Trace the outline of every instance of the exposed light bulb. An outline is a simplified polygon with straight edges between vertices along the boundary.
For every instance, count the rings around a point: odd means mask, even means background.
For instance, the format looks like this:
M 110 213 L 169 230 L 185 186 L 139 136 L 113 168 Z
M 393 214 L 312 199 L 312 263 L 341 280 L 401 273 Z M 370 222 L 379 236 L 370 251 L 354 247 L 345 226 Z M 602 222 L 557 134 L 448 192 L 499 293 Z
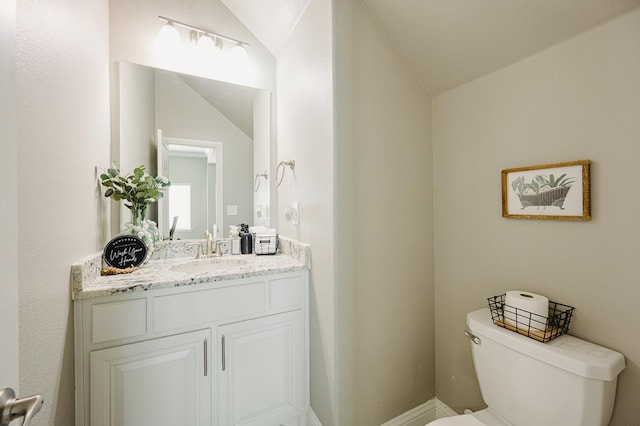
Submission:
M 233 59 L 237 66 L 242 66 L 247 64 L 249 59 L 245 48 L 241 43 L 237 43 L 232 49 L 231 54 Z
M 214 41 L 210 36 L 206 35 L 201 35 L 198 40 L 196 47 L 198 51 L 202 54 L 212 54 L 216 49 Z
M 229 75 L 236 81 L 240 82 L 243 84 L 251 84 L 251 82 L 255 77 L 253 68 L 250 59 L 243 43 L 237 43 L 231 50 L 229 55 L 227 67 Z
M 164 25 L 162 26 L 158 33 L 158 43 L 166 48 L 175 49 L 179 45 L 180 41 L 180 35 L 178 31 L 174 25 L 169 21 Z
M 183 53 L 181 47 L 181 39 L 180 34 L 172 21 L 166 20 L 166 24 L 161 27 L 156 38 L 156 55 L 158 60 L 162 65 L 164 67 L 171 67 L 182 62 Z

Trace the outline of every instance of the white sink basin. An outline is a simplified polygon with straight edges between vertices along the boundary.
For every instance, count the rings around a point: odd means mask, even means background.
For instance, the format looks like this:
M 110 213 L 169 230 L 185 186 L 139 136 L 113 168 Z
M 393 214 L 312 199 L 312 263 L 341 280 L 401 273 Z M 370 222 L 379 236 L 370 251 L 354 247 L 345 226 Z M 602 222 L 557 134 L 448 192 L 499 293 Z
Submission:
M 223 258 L 215 258 L 196 260 L 195 261 L 171 267 L 171 270 L 179 272 L 190 273 L 195 273 L 214 272 L 243 266 L 247 264 L 247 260 L 221 257 Z

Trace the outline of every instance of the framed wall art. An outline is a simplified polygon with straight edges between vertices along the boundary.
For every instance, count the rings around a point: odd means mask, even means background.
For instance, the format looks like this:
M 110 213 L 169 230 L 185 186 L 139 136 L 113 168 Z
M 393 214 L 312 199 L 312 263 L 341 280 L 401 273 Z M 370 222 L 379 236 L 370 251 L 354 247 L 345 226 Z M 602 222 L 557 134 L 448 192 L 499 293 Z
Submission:
M 585 160 L 516 168 L 502 170 L 502 216 L 506 218 L 535 219 L 577 220 L 585 221 L 591 219 L 590 186 L 590 160 Z

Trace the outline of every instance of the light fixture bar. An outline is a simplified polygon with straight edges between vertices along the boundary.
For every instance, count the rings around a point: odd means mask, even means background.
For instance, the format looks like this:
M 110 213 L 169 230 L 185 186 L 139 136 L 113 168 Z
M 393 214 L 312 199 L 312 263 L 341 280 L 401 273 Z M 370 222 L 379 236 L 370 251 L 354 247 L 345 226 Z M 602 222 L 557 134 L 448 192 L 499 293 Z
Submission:
M 167 22 L 168 23 L 201 33 L 205 35 L 217 38 L 235 43 L 241 46 L 249 46 L 249 43 L 236 39 L 216 33 L 212 32 L 187 24 L 181 22 L 173 19 L 162 16 L 158 16 L 159 19 Z

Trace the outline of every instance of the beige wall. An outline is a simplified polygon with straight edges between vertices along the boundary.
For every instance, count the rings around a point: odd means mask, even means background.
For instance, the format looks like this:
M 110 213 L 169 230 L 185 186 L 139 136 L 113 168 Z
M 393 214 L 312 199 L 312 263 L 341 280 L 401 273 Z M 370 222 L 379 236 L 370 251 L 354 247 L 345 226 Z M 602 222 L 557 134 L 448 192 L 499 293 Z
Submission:
M 0 190 L 0 197 L 3 201 L 3 206 L 0 210 L 0 222 L 5 228 L 0 243 L 0 270 L 4 272 L 0 284 L 0 320 L 3 324 L 2 349 L 0 353 L 0 389 L 11 386 L 18 392 L 19 379 L 18 368 L 18 252 L 17 161 L 16 89 L 16 51 L 15 47 L 16 29 L 16 0 L 10 0 L 0 3 L 0 100 L 0 137 L 2 141 L 2 156 L 0 156 Z
M 635 425 L 640 417 L 637 397 L 640 392 L 640 343 L 638 336 L 640 290 L 636 265 L 640 254 L 639 200 L 635 186 L 640 149 L 640 9 L 511 66 L 446 93 L 433 99 L 434 185 L 435 213 L 436 395 L 455 410 L 483 407 L 471 362 L 469 343 L 463 334 L 465 313 L 485 306 L 485 298 L 509 289 L 527 289 L 577 307 L 571 330 L 577 336 L 619 351 L 627 357 L 627 367 L 620 377 L 612 425 Z M 501 217 L 500 170 L 507 168 L 581 159 L 592 160 L 593 221 L 587 222 L 508 220 Z
M 336 250 L 338 270 L 338 332 L 342 334 L 339 369 L 341 425 L 379 425 L 435 397 L 434 374 L 433 247 L 431 128 L 429 98 L 398 56 L 384 34 L 359 0 L 341 2 L 336 14 L 336 74 L 337 160 L 338 228 Z
M 331 32 L 332 6 L 330 0 L 312 0 L 288 41 L 277 58 L 277 161 L 295 159 L 296 163 L 294 174 L 288 167 L 282 184 L 277 190 L 279 220 L 275 224 L 282 235 L 309 243 L 313 254 L 310 284 L 310 348 L 311 404 L 324 426 L 338 425 L 336 415 L 336 349 L 334 227 L 334 166 L 332 44 Z M 283 213 L 285 206 L 293 202 L 299 202 L 300 221 L 298 226 L 285 221 Z
M 72 425 L 74 421 L 74 377 L 73 322 L 69 286 L 69 265 L 102 247 L 106 230 L 103 215 L 105 203 L 99 192 L 95 167 L 107 165 L 109 154 L 108 2 L 104 0 L 73 1 L 69 0 L 43 1 L 36 2 L 22 1 L 17 3 L 17 93 L 19 246 L 20 350 L 20 390 L 23 395 L 41 393 L 46 403 L 31 425 Z

